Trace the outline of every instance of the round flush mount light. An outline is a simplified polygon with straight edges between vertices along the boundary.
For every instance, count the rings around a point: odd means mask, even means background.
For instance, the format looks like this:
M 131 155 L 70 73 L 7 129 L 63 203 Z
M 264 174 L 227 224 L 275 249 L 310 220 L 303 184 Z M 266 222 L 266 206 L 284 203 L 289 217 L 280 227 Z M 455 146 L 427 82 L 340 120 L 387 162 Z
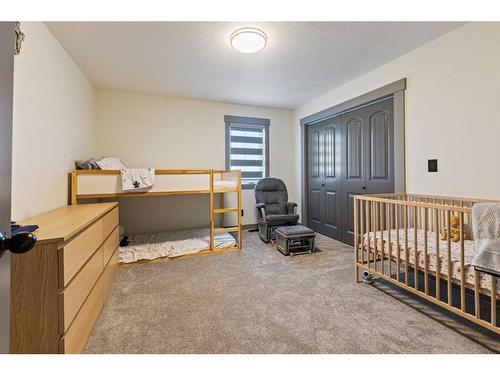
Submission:
M 267 38 L 266 34 L 262 31 L 256 28 L 247 27 L 245 28 L 241 28 L 233 32 L 230 37 L 231 46 L 236 50 L 242 53 L 255 53 L 260 51 L 265 48 L 267 42 Z

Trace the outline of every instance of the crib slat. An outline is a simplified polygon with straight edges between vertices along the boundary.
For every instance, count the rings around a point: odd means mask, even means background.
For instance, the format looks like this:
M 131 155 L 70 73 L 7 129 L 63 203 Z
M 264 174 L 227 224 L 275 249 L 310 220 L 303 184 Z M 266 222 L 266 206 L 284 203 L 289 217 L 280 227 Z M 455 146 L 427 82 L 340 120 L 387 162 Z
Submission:
M 389 275 L 392 279 L 392 241 L 391 237 L 392 223 L 392 207 L 390 204 L 386 204 L 386 217 L 387 221 L 388 239 L 388 260 L 389 258 L 388 269 Z
M 475 310 L 475 314 L 476 318 L 480 319 L 480 307 L 479 288 L 480 273 L 478 271 L 474 270 L 474 292 Z
M 448 268 L 447 287 L 448 301 L 448 305 L 452 306 L 452 274 L 451 251 L 451 212 L 448 208 L 446 212 L 447 218 L 447 258 Z
M 359 283 L 359 274 L 357 265 L 359 261 L 359 246 L 358 219 L 358 207 L 359 201 L 356 199 L 354 199 L 354 236 L 355 258 L 355 281 Z
M 385 204 L 380 203 L 379 206 L 379 227 L 380 231 L 381 255 L 381 273 L 384 274 L 384 262 L 385 254 L 384 235 L 384 217 L 383 212 L 385 211 L 381 208 L 385 207 Z
M 371 257 L 370 253 L 371 247 L 371 232 L 370 234 L 371 228 L 371 206 L 372 202 L 367 200 L 366 205 L 366 221 L 367 241 L 367 265 L 369 269 L 370 267 L 370 263 L 371 263 L 370 259 Z
M 495 276 L 491 276 L 491 324 L 496 327 L 496 299 L 497 283 L 497 279 Z
M 397 250 L 396 269 L 397 273 L 396 275 L 396 279 L 399 283 L 400 279 L 401 268 L 400 265 L 400 260 L 401 256 L 400 251 L 400 237 L 399 233 L 400 227 L 400 206 L 398 205 L 396 206 L 395 207 L 395 211 L 396 231 L 396 244 Z
M 404 206 L 404 239 L 405 259 L 405 284 L 409 286 L 409 262 L 408 241 L 408 206 Z
M 364 219 L 365 221 L 364 215 L 366 203 L 365 201 L 361 200 L 360 203 L 360 222 L 361 250 L 361 264 L 364 264 L 364 247 L 365 249 L 364 242 L 365 239 L 364 234 L 365 234 L 364 227 Z
M 377 243 L 378 243 L 376 234 L 377 230 L 378 218 L 378 202 L 374 202 L 374 212 L 372 213 L 373 221 L 373 227 L 374 245 L 374 249 L 373 253 L 374 259 L 373 258 L 374 264 L 374 270 L 377 271 L 377 265 L 378 247 Z
M 418 230 L 417 226 L 418 224 L 418 208 L 414 206 L 413 210 L 414 232 L 414 288 L 419 291 L 418 284 L 418 269 L 419 265 L 418 248 L 417 238 Z
M 460 295 L 461 293 L 461 310 L 465 312 L 465 264 L 464 257 L 465 259 L 464 242 L 464 216 L 461 211 L 459 214 L 459 220 L 460 242 L 460 257 L 461 277 L 461 281 L 460 286 L 461 290 Z
M 425 294 L 429 295 L 428 264 L 428 209 L 424 207 L 424 290 Z
M 437 301 L 438 299 L 439 301 L 441 297 L 440 294 L 441 289 L 440 286 L 441 270 L 440 247 L 440 234 L 439 215 L 439 211 L 440 210 L 436 209 L 434 210 L 435 216 L 435 235 L 436 257 L 436 292 L 435 292 Z

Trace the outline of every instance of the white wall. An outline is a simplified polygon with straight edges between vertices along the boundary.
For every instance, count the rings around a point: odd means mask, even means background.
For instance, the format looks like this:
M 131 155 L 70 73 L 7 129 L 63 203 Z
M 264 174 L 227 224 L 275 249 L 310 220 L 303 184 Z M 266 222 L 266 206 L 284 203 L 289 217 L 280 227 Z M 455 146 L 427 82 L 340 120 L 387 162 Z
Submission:
M 22 46 L 21 54 L 15 57 L 14 87 L 13 134 L 12 216 L 13 220 L 20 220 L 67 204 L 68 184 L 67 174 L 73 168 L 75 159 L 86 159 L 95 153 L 95 90 L 89 81 L 44 25 L 40 22 L 23 22 L 21 27 L 27 38 Z
M 127 161 L 131 167 L 147 167 L 179 169 L 195 169 L 206 168 L 223 169 L 225 165 L 225 132 L 224 115 L 250 116 L 270 119 L 270 175 L 283 179 L 288 186 L 290 198 L 298 201 L 299 193 L 295 187 L 294 142 L 291 111 L 207 101 L 146 95 L 115 91 L 97 91 L 98 155 L 117 156 Z M 121 201 L 122 221 L 127 230 L 132 233 L 146 232 L 154 230 L 177 229 L 199 226 L 206 226 L 208 218 L 207 197 L 165 197 L 163 198 L 131 198 Z M 243 191 L 244 224 L 255 223 L 254 199 L 252 190 Z
M 470 23 L 437 39 L 338 88 L 332 90 L 294 110 L 296 157 L 295 164 L 300 167 L 300 141 L 299 122 L 301 118 L 345 101 L 402 78 L 407 77 L 406 104 L 406 132 L 407 192 L 470 197 L 500 198 L 500 23 Z M 427 173 L 427 162 L 428 158 L 438 158 L 439 173 Z M 296 174 L 296 185 L 300 187 L 300 174 Z

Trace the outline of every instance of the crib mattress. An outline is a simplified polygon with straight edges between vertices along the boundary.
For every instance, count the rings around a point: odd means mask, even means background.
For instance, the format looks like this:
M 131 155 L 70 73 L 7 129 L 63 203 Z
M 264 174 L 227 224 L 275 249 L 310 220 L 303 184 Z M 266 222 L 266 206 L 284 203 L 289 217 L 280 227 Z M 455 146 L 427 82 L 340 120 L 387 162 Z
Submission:
M 370 252 L 373 253 L 375 248 L 375 238 L 377 242 L 377 253 L 382 255 L 382 233 L 385 256 L 389 255 L 389 230 L 384 231 L 370 232 L 368 241 L 368 234 L 363 234 L 363 245 L 366 247 L 370 243 Z M 474 286 L 475 281 L 474 268 L 471 263 L 474 255 L 474 240 L 464 240 L 464 260 L 465 282 Z M 394 261 L 398 256 L 397 243 L 398 231 L 399 234 L 400 259 L 404 261 L 406 257 L 405 248 L 405 231 L 402 229 L 398 230 L 392 229 L 391 234 L 390 252 Z M 436 234 L 428 230 L 427 235 L 428 270 L 433 272 L 437 272 L 437 257 Z M 451 258 L 452 276 L 455 281 L 460 282 L 461 277 L 460 246 L 460 242 L 451 242 Z M 448 262 L 447 258 L 448 250 L 448 242 L 442 240 L 438 237 L 439 246 L 440 274 L 446 279 L 448 275 Z M 424 268 L 425 264 L 424 249 L 425 231 L 419 228 L 416 235 L 418 266 Z M 408 255 L 410 264 L 415 265 L 415 241 L 414 228 L 408 228 Z M 484 273 L 480 272 L 480 280 L 479 284 L 481 288 L 491 291 L 491 276 Z M 500 284 L 497 284 L 497 294 L 500 294 Z
M 120 247 L 119 254 L 119 261 L 122 263 L 129 263 L 141 260 L 150 260 L 162 257 L 175 257 L 187 254 L 197 253 L 208 248 L 210 239 L 209 229 L 202 228 L 200 229 L 194 229 L 170 232 L 159 232 L 153 233 L 132 235 L 129 239 L 129 245 L 125 247 Z M 222 233 L 214 235 L 214 243 L 215 249 L 221 249 L 233 246 L 237 243 L 235 239 L 230 233 Z

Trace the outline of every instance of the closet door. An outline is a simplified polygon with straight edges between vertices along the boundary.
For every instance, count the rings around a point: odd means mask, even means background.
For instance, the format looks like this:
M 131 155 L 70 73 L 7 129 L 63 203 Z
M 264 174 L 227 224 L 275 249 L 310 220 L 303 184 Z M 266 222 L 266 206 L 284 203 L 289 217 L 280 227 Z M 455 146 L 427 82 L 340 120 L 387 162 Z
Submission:
M 342 233 L 341 240 L 352 245 L 354 241 L 354 219 L 353 215 L 354 209 L 354 196 L 366 193 L 366 183 L 367 179 L 366 162 L 367 138 L 367 130 L 365 112 L 365 107 L 342 115 L 342 151 L 344 158 L 342 165 L 343 170 L 342 189 Z
M 308 192 L 307 190 L 308 198 L 308 219 L 307 217 L 308 226 L 315 231 L 322 233 L 323 231 L 324 213 L 322 208 L 323 204 L 321 191 L 323 182 L 322 177 L 323 170 L 322 159 L 322 153 L 321 142 L 323 137 L 322 130 L 322 125 L 318 124 L 308 126 Z
M 392 107 L 394 99 L 390 98 L 347 113 L 342 115 L 342 143 L 344 157 L 342 187 L 342 208 L 343 214 L 342 219 L 343 225 L 342 241 L 350 244 L 354 244 L 354 196 L 360 194 L 369 194 L 390 193 L 394 192 L 394 163 L 393 112 Z
M 341 228 L 341 161 L 341 127 L 340 116 L 309 126 L 308 132 L 309 146 L 309 177 L 308 175 L 309 197 L 308 222 L 311 228 L 316 231 L 336 239 L 340 239 L 342 233 Z

